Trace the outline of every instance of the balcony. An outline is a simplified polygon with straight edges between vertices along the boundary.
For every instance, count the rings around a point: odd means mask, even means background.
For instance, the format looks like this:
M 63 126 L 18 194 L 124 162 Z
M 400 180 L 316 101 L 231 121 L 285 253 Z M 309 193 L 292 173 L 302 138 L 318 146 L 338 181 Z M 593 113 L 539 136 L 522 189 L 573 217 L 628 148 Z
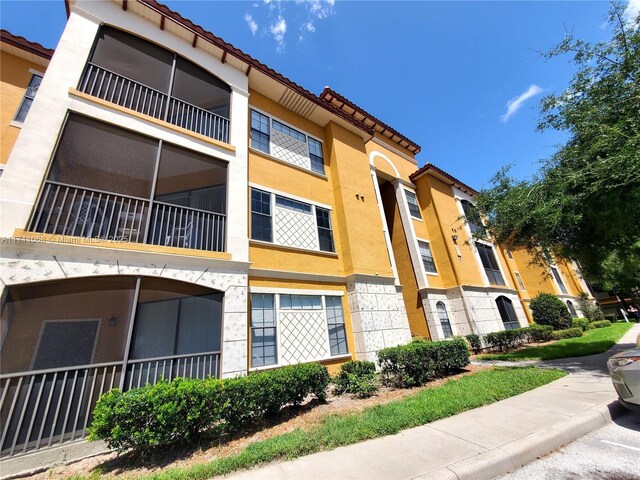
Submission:
M 225 252 L 226 236 L 226 164 L 206 156 L 144 137 L 135 133 L 72 114 L 68 118 L 51 167 L 28 227 L 32 232 L 220 252 Z
M 119 30 L 106 26 L 101 28 L 96 45 L 77 88 L 81 92 L 222 142 L 229 143 L 230 88 L 225 83 L 193 63 L 159 46 Z

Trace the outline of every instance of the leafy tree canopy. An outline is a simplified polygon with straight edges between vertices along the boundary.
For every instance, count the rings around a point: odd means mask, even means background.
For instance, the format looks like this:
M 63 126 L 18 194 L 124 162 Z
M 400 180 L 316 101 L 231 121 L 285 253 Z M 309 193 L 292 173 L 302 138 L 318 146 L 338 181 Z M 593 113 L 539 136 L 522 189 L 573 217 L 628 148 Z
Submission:
M 614 25 L 612 37 L 606 42 L 591 44 L 568 34 L 562 42 L 543 55 L 547 58 L 570 54 L 577 69 L 568 88 L 562 93 L 549 95 L 542 100 L 539 130 L 555 129 L 568 132 L 569 138 L 551 158 L 543 161 L 541 169 L 532 179 L 520 181 L 510 176 L 508 167 L 495 174 L 491 187 L 479 194 L 478 205 L 497 241 L 513 247 L 526 247 L 539 262 L 545 263 L 552 253 L 559 257 L 578 261 L 588 281 L 600 288 L 619 291 L 632 290 L 640 285 L 640 16 L 632 20 L 623 20 L 623 6 L 613 3 L 609 15 L 610 24 Z

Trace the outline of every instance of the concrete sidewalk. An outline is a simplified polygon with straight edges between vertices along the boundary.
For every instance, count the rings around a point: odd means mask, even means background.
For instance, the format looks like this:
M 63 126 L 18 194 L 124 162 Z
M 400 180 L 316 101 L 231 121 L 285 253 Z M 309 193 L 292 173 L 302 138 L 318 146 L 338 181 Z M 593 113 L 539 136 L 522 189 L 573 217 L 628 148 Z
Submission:
M 308 456 L 289 462 L 276 463 L 263 468 L 242 472 L 224 477 L 236 480 L 265 479 L 275 480 L 312 479 L 431 479 L 472 480 L 491 479 L 550 452 L 609 422 L 623 410 L 616 400 L 616 395 L 606 371 L 606 359 L 616 350 L 632 348 L 640 329 L 640 325 L 635 325 L 611 351 L 593 356 L 545 362 L 543 366 L 565 369 L 570 372 L 568 376 L 529 392 L 423 426 L 407 430 L 398 434 Z

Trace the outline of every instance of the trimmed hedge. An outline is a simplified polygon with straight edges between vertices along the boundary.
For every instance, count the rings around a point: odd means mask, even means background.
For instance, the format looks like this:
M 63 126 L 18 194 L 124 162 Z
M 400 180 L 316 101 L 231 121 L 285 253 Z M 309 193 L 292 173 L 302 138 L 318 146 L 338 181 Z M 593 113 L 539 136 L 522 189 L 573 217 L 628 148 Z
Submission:
M 489 333 L 484 337 L 487 345 L 493 349 L 503 351 L 510 348 L 514 348 L 525 342 L 528 328 L 519 328 L 517 329 L 505 330 Z
M 465 336 L 465 337 L 470 347 L 474 354 L 476 354 L 480 352 L 482 348 L 482 343 L 481 338 L 479 335 L 475 334 L 469 334 Z
M 583 335 L 583 331 L 581 327 L 572 328 L 560 330 L 554 330 L 552 333 L 552 340 L 558 340 L 572 338 L 580 337 Z
M 255 373 L 242 377 L 224 380 L 210 379 L 203 380 L 179 378 L 170 382 L 166 381 L 125 392 L 114 389 L 101 396 L 94 410 L 89 440 L 104 440 L 110 448 L 121 451 L 132 449 L 140 453 L 147 452 L 155 448 L 178 444 L 194 444 L 205 432 L 212 437 L 236 431 L 262 417 L 275 414 L 283 407 L 290 404 L 300 404 L 307 396 L 312 395 L 321 400 L 326 399 L 326 391 L 330 378 L 326 367 L 316 363 L 286 366 L 280 369 Z
M 608 320 L 599 320 L 601 321 L 596 321 L 589 323 L 587 329 L 591 330 L 592 329 L 609 327 L 612 323 Z
M 534 324 L 527 328 L 527 335 L 529 338 L 529 342 L 536 342 L 540 343 L 545 342 L 552 340 L 553 327 L 549 325 L 540 325 Z
M 586 331 L 590 322 L 589 321 L 588 319 L 584 318 L 573 318 L 572 321 L 572 328 L 576 328 L 577 327 L 582 329 L 582 331 Z
M 463 338 L 455 338 L 450 340 L 432 342 L 421 339 L 414 339 L 410 344 L 382 349 L 378 353 L 378 358 L 382 371 L 382 375 L 385 383 L 400 387 L 411 387 L 421 385 L 433 379 L 446 376 L 470 364 L 468 346 Z
M 339 373 L 333 378 L 334 387 L 333 394 L 340 395 L 347 393 L 352 394 L 360 398 L 366 398 L 375 394 L 378 389 L 378 383 L 375 364 L 369 361 L 350 361 L 341 365 Z

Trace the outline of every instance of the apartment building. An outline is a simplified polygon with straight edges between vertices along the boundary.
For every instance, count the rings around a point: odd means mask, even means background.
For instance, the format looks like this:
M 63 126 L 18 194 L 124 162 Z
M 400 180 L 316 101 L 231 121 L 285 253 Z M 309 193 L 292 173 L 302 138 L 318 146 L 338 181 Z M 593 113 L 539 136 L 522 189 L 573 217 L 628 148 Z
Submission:
M 472 236 L 483 226 L 473 208 L 474 190 L 431 164 L 418 170 L 419 145 L 328 87 L 317 96 L 154 0 L 67 1 L 68 21 L 55 53 L 25 41 L 6 51 L 3 32 L 2 89 L 21 74 L 20 92 L 13 94 L 14 106 L 2 104 L 2 130 L 18 129 L 12 138 L 3 132 L 4 173 L 0 181 L 0 217 L 2 297 L 0 395 L 2 457 L 21 455 L 83 439 L 98 395 L 113 388 L 128 389 L 179 376 L 224 378 L 301 362 L 320 361 L 332 370 L 351 358 L 374 360 L 379 349 L 409 342 L 412 334 L 435 339 L 527 325 L 529 314 L 524 306 L 535 292 L 564 287 L 569 301 L 580 289 L 567 265 L 558 265 L 555 285 L 530 273 L 522 253 L 507 254 L 489 240 Z M 26 71 L 47 68 L 35 95 Z M 30 111 L 14 124 L 21 99 L 29 100 Z

